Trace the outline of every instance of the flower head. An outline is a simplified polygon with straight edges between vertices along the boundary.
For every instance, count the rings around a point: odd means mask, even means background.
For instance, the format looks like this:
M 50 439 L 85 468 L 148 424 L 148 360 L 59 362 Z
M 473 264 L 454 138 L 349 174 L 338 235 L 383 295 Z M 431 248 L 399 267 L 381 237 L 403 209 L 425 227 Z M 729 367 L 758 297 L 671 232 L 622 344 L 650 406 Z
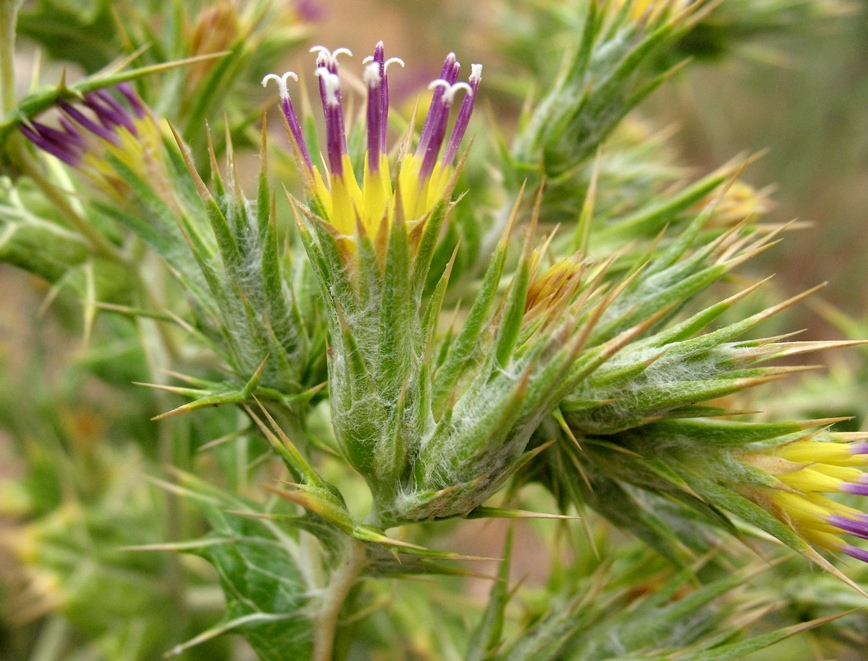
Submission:
M 142 101 L 127 82 L 116 87 L 117 95 L 103 89 L 85 94 L 81 102 L 73 103 L 63 100 L 58 101 L 59 114 L 59 129 L 34 120 L 20 126 L 22 133 L 37 146 L 85 174 L 97 188 L 119 202 L 126 202 L 129 186 L 117 171 L 116 163 L 121 163 L 131 172 L 140 176 L 157 190 L 169 190 L 168 177 L 162 162 L 163 143 L 159 126 Z
M 366 124 L 366 149 L 362 173 L 355 173 L 347 148 L 338 57 L 352 53 L 341 47 L 333 52 L 319 45 L 310 50 L 317 53 L 316 70 L 326 129 L 326 173 L 313 163 L 287 88 L 287 78 L 298 79 L 294 73 L 288 72 L 281 77 L 271 73 L 263 79 L 263 85 L 274 79 L 279 87 L 282 108 L 298 163 L 305 180 L 308 194 L 318 213 L 341 234 L 352 235 L 359 219 L 366 232 L 376 234 L 382 223 L 390 223 L 396 212 L 409 221 L 422 220 L 447 195 L 456 156 L 469 122 L 481 76 L 481 65 L 474 64 L 468 82 L 458 82 L 460 66 L 453 53 L 446 58 L 440 78 L 432 82 L 433 97 L 415 153 L 403 154 L 392 173 L 387 152 L 389 97 L 389 70 L 391 65 L 405 66 L 399 58 L 386 59 L 383 43 L 376 44 L 373 55 L 364 60 L 363 82 L 367 93 Z M 447 141 L 448 117 L 460 91 L 465 95 Z
M 533 320 L 539 317 L 556 319 L 569 305 L 575 301 L 576 295 L 580 288 L 586 284 L 584 276 L 589 263 L 583 260 L 582 254 L 577 253 L 556 262 L 540 273 L 535 273 L 529 285 L 525 306 L 526 320 Z M 537 270 L 541 255 L 538 251 L 535 255 L 535 270 Z
M 200 56 L 219 52 L 230 48 L 244 26 L 239 15 L 239 8 L 236 3 L 223 1 L 205 8 L 196 16 L 187 32 L 186 38 L 189 44 L 189 48 L 191 56 Z M 205 76 L 214 64 L 213 60 L 205 60 L 194 63 L 190 66 L 191 73 L 187 81 L 187 92 L 194 92 L 196 83 L 201 83 Z
M 643 491 L 687 505 L 709 523 L 734 531 L 724 512 L 732 513 L 829 571 L 847 580 L 818 550 L 847 555 L 868 563 L 868 554 L 853 538 L 868 539 L 868 515 L 825 494 L 868 495 L 868 434 L 833 433 L 825 430 L 828 420 L 777 422 L 740 422 L 699 417 L 653 419 L 615 434 L 586 433 L 578 419 L 596 405 L 594 401 L 577 399 L 560 407 L 575 443 L 565 442 L 549 457 L 550 469 L 543 482 L 551 481 L 553 490 L 574 488 L 580 495 L 581 501 L 647 541 L 673 559 L 683 557 L 675 539 L 686 537 L 693 543 L 706 544 L 675 510 L 663 517 L 645 512 Z M 625 484 L 637 489 L 635 493 L 621 488 Z M 621 366 L 621 379 L 631 371 Z M 545 442 L 551 429 L 536 441 Z
M 848 555 L 868 563 L 868 551 L 847 542 L 844 535 L 868 540 L 868 515 L 858 510 L 835 501 L 823 494 L 838 493 L 868 496 L 868 476 L 863 470 L 868 464 L 868 444 L 847 442 L 847 435 L 835 434 L 830 442 L 822 442 L 811 438 L 799 440 L 777 447 L 766 453 L 749 454 L 742 457 L 746 462 L 775 477 L 779 481 L 776 489 L 751 489 L 748 496 L 768 509 L 810 543 L 823 549 Z

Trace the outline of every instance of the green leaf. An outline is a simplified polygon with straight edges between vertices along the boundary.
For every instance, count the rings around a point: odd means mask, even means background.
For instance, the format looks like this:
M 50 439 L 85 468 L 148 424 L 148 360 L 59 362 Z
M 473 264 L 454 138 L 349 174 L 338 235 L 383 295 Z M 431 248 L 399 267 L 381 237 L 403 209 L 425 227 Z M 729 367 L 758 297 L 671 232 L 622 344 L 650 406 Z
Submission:
M 390 233 L 383 278 L 382 299 L 380 305 L 377 347 L 379 354 L 376 358 L 381 386 L 380 395 L 394 401 L 412 368 L 413 352 L 419 339 L 414 330 L 418 325 L 416 306 L 410 284 L 410 261 L 407 231 L 400 214 L 396 214 Z
M 467 369 L 469 361 L 473 359 L 480 335 L 489 315 L 489 310 L 497 291 L 503 271 L 508 250 L 508 243 L 505 237 L 499 244 L 494 254 L 481 284 L 479 293 L 459 334 L 450 345 L 443 361 L 435 375 L 432 399 L 435 417 L 440 417 L 452 390 L 463 372 Z
M 225 624 L 231 626 L 230 630 L 243 636 L 254 649 L 262 661 L 290 661 L 307 658 L 311 655 L 313 622 L 305 608 L 309 602 L 309 588 L 304 579 L 304 573 L 296 564 L 294 543 L 271 530 L 272 526 L 255 520 L 210 509 L 206 514 L 215 529 L 206 539 L 222 540 L 226 543 L 205 546 L 196 552 L 215 567 L 226 599 L 226 615 Z
M 37 3 L 28 3 L 28 10 L 19 13 L 17 31 L 39 43 L 54 59 L 75 62 L 88 72 L 94 72 L 108 64 L 117 55 L 116 34 L 116 22 L 112 14 L 110 0 L 42 0 Z
M 215 632 L 230 631 L 241 635 L 248 641 L 262 661 L 291 661 L 308 658 L 311 654 L 313 628 L 311 598 L 317 589 L 305 567 L 299 567 L 299 559 L 305 557 L 291 521 L 271 520 L 261 506 L 239 496 L 223 492 L 188 474 L 180 474 L 181 487 L 171 487 L 190 499 L 205 515 L 212 529 L 196 546 L 189 546 L 185 551 L 201 556 L 215 567 L 226 601 L 226 616 Z M 319 557 L 307 557 L 306 562 L 320 562 Z
M 833 621 L 848 613 L 842 613 L 816 619 L 809 622 L 797 624 L 745 640 L 725 645 L 708 650 L 677 655 L 680 661 L 737 661 L 752 653 L 768 648 L 778 642 Z
M 514 529 L 510 527 L 506 540 L 497 579 L 492 586 L 489 595 L 489 600 L 482 618 L 471 633 L 465 658 L 468 661 L 487 661 L 496 650 L 500 646 L 507 603 L 509 599 L 509 576 L 514 535 Z

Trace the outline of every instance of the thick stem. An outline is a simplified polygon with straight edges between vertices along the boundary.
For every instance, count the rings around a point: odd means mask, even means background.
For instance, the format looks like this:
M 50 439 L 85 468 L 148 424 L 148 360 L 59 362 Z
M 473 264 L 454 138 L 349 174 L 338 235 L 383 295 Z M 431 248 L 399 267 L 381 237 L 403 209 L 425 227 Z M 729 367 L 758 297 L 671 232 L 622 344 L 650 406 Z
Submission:
M 346 546 L 341 564 L 331 575 L 329 584 L 325 592 L 318 620 L 315 627 L 314 638 L 313 661 L 332 661 L 333 657 L 334 641 L 340 612 L 349 593 L 367 563 L 367 558 L 364 546 L 359 540 L 349 539 Z

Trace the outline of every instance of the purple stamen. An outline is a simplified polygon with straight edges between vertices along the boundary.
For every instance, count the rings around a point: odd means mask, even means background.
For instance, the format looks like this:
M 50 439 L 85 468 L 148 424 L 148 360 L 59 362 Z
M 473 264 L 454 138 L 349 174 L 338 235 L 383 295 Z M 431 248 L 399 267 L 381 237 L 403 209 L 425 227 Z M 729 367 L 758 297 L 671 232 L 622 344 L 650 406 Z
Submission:
M 367 114 L 367 156 L 368 168 L 371 173 L 378 172 L 382 145 L 382 128 L 385 120 L 382 103 L 382 51 L 381 44 L 377 44 L 380 56 L 379 63 L 375 52 L 374 62 L 368 65 L 364 73 L 364 81 L 368 91 Z
M 852 455 L 868 455 L 868 443 L 861 443 L 851 446 L 850 450 Z
M 449 82 L 450 86 L 455 84 L 458 78 L 459 73 L 460 69 L 460 63 L 455 62 L 452 67 L 447 78 L 445 79 Z
M 76 126 L 65 116 L 61 114 L 58 116 L 59 122 L 66 132 L 71 140 L 74 140 L 78 144 L 84 146 L 86 143 L 85 139 L 80 135 Z
M 868 484 L 854 483 L 846 483 L 840 487 L 841 492 L 851 494 L 864 496 L 868 496 Z
M 373 62 L 379 64 L 379 71 L 382 76 L 384 74 L 385 58 L 384 45 L 382 41 L 379 41 L 375 46 L 374 54 L 369 58 L 365 58 L 364 62 Z
M 849 544 L 844 544 L 840 550 L 847 555 L 863 562 L 868 563 L 868 551 L 854 546 Z
M 312 164 L 300 124 L 289 96 L 287 94 L 281 101 L 282 110 L 302 158 L 308 170 L 312 170 Z
M 94 114 L 99 122 L 106 128 L 110 130 L 114 130 L 114 128 L 123 124 L 123 122 L 117 118 L 114 110 L 105 106 L 94 93 L 89 93 L 84 96 L 83 105 L 89 108 Z
M 308 170 L 312 172 L 312 165 L 308 150 L 304 139 L 300 124 L 289 95 L 287 85 L 287 79 L 291 77 L 297 81 L 297 77 L 293 72 L 289 71 L 280 76 L 273 74 L 269 74 L 264 77 L 261 84 L 265 87 L 270 80 L 274 79 L 278 85 L 281 102 L 281 107 L 297 149 Z
M 432 127 L 432 131 L 429 135 L 429 141 L 424 152 L 423 160 L 420 170 L 420 184 L 428 179 L 433 171 L 439 152 L 445 136 L 450 110 L 454 102 L 454 96 L 458 89 L 465 88 L 468 94 L 472 94 L 472 89 L 468 83 L 449 83 L 444 80 L 436 80 L 428 87 L 437 87 L 444 90 L 438 102 L 439 108 Z
M 379 65 L 380 78 L 381 80 L 379 89 L 381 121 L 380 136 L 380 143 L 379 147 L 381 152 L 385 152 L 387 148 L 386 144 L 389 106 L 389 99 L 387 69 L 385 62 L 384 44 L 381 40 L 376 46 L 373 61 Z
M 368 90 L 367 122 L 368 132 L 368 163 L 369 171 L 374 172 L 378 170 L 380 158 L 387 150 L 387 144 L 389 101 L 388 80 L 387 71 L 390 64 L 397 63 L 404 67 L 404 62 L 398 58 L 392 58 L 386 62 L 383 41 L 376 43 L 374 54 L 363 61 L 367 66 L 364 73 L 364 81 Z
M 128 83 L 120 83 L 117 87 L 118 91 L 120 91 L 128 101 L 132 107 L 137 117 L 140 119 L 145 118 L 146 112 L 144 105 L 136 93 Z
M 847 533 L 864 539 L 868 539 L 868 517 L 858 520 L 852 519 L 838 515 L 831 515 L 826 519 L 829 524 Z
M 429 178 L 432 172 L 445 136 L 448 120 L 449 110 L 452 104 L 448 104 L 441 100 L 438 103 L 438 107 L 435 118 L 436 120 L 429 135 L 429 139 L 424 151 L 422 164 L 420 168 L 420 182 L 423 182 Z
M 82 150 L 87 147 L 87 141 L 76 131 L 74 126 L 67 120 L 67 124 L 63 124 L 65 131 L 61 131 L 42 124 L 33 120 L 31 124 L 44 138 L 59 146 L 68 146 L 73 152 L 75 148 Z
M 444 87 L 437 86 L 434 90 L 431 103 L 420 137 L 416 155 L 426 155 L 430 147 L 435 128 L 441 121 L 445 121 L 444 112 L 448 115 L 448 108 L 444 108 L 441 99 L 445 91 Z M 450 53 L 446 59 L 439 79 L 445 81 L 450 85 L 457 79 L 459 64 L 454 53 Z M 441 145 L 437 144 L 437 151 Z
M 57 143 L 46 137 L 29 126 L 25 124 L 21 124 L 19 128 L 24 135 L 32 142 L 40 148 L 56 157 L 69 165 L 76 166 L 80 165 L 80 153 L 73 149 L 71 144 L 67 143 Z
M 58 102 L 59 107 L 70 117 L 83 127 L 92 133 L 119 147 L 120 142 L 115 133 L 101 125 L 93 121 L 78 110 L 78 109 L 66 102 L 62 100 Z
M 470 90 L 465 96 L 455 123 L 448 143 L 444 151 L 442 162 L 446 165 L 452 165 L 469 123 L 481 78 L 481 65 L 474 64 L 469 79 Z
M 322 66 L 315 71 L 320 80 L 320 90 L 326 125 L 327 151 L 331 173 L 338 176 L 343 175 L 343 157 L 347 152 L 338 76 L 335 68 L 335 72 L 330 71 L 328 67 Z M 333 57 L 330 62 L 335 62 Z
M 92 95 L 87 95 L 86 100 L 95 95 L 104 105 L 103 108 L 108 105 L 110 120 L 117 125 L 123 125 L 134 135 L 138 135 L 137 130 L 128 110 L 110 94 L 104 90 L 99 90 Z M 99 114 L 98 106 L 95 102 L 93 105 L 88 104 L 93 110 Z

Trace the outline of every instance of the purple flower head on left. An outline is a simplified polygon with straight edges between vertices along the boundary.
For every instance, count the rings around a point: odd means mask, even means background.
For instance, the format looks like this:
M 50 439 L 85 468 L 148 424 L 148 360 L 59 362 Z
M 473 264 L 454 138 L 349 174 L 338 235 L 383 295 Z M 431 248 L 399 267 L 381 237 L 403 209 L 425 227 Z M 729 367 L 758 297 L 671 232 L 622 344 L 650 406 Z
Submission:
M 141 122 L 147 114 L 143 103 L 127 82 L 117 86 L 120 98 L 104 90 L 86 93 L 80 102 L 72 103 L 60 99 L 56 105 L 60 111 L 59 128 L 54 128 L 35 120 L 21 125 L 20 130 L 36 146 L 74 167 L 81 166 L 87 153 L 99 148 L 101 143 L 120 147 L 122 140 L 121 132 L 125 132 L 134 137 L 139 137 Z

